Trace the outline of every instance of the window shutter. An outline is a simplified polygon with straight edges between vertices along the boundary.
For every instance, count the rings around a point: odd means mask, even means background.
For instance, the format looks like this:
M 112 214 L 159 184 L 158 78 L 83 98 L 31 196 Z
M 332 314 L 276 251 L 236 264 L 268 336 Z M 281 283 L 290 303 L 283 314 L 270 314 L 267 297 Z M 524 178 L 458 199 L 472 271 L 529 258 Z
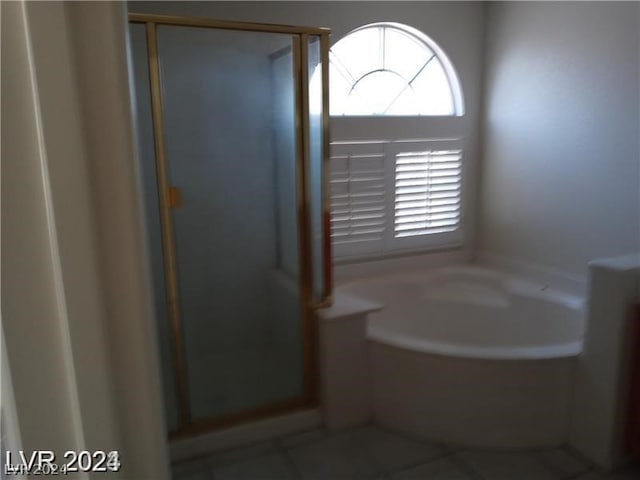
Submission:
M 446 233 L 456 231 L 460 226 L 462 150 L 434 150 L 430 151 L 397 153 L 395 160 L 394 238 L 399 238 Z
M 381 255 L 395 251 L 414 251 L 460 245 L 462 238 L 462 151 L 459 139 L 394 140 L 381 140 L 333 142 L 331 146 L 330 175 L 331 233 L 335 257 L 361 257 Z
M 340 255 L 368 254 L 381 251 L 387 222 L 386 211 L 385 159 L 381 144 L 354 143 L 350 144 L 333 144 L 330 162 L 331 233 L 335 254 Z

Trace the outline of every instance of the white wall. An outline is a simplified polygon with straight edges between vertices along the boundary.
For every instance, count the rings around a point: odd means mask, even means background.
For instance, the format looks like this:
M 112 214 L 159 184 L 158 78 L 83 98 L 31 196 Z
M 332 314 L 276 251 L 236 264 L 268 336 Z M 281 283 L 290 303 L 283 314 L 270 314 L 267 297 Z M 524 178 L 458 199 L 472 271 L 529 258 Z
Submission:
M 51 449 L 62 455 L 64 450 L 82 448 L 84 443 L 78 408 L 78 392 L 69 335 L 69 319 L 66 311 L 55 224 L 52 208 L 52 196 L 38 92 L 29 17 L 24 2 L 2 3 L 2 266 L 2 320 L 16 403 L 16 412 L 22 444 L 25 449 Z
M 640 5 L 636 2 L 621 3 L 605 2 L 512 2 L 491 4 L 488 10 L 487 37 L 486 110 L 482 187 L 482 212 L 479 219 L 480 251 L 578 276 L 586 275 L 587 262 L 597 257 L 612 256 L 638 251 L 640 246 L 639 73 L 639 39 Z
M 2 460 L 0 464 L 3 468 L 0 472 L 0 479 L 4 480 L 7 478 L 4 472 L 5 461 L 7 452 L 16 452 L 22 449 L 22 444 L 18 422 L 11 372 L 8 360 L 3 329 L 0 324 L 0 427 L 0 453 Z M 24 480 L 24 475 L 17 475 L 13 477 L 16 480 Z

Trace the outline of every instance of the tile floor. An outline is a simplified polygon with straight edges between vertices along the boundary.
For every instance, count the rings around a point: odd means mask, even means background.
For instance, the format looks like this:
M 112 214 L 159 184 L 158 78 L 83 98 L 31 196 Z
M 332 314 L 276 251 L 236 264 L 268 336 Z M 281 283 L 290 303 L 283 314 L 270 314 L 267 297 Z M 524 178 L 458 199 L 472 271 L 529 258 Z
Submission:
M 458 449 L 427 442 L 405 434 L 373 426 L 359 428 L 335 433 L 319 429 L 216 454 L 212 456 L 175 464 L 173 470 L 173 480 L 342 480 L 353 479 L 390 480 L 585 480 L 640 480 L 640 468 L 632 468 L 610 475 L 601 474 L 588 463 L 566 449 L 502 453 L 486 451 Z

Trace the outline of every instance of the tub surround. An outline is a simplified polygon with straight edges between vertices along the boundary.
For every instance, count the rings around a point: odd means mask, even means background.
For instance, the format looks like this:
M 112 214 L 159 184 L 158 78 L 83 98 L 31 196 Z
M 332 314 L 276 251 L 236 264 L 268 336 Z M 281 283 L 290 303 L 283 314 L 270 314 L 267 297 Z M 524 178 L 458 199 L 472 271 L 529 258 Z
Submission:
M 416 351 L 465 358 L 521 360 L 573 357 L 581 353 L 584 328 L 583 299 L 538 282 L 471 265 L 461 265 L 424 271 L 381 276 L 346 283 L 340 287 L 340 291 L 384 305 L 384 310 L 371 314 L 367 332 L 368 338 L 373 341 Z
M 361 418 L 351 414 L 350 420 L 364 422 L 369 411 L 376 424 L 433 440 L 468 447 L 511 449 L 553 447 L 567 442 L 576 356 L 581 352 L 584 321 L 582 298 L 542 283 L 474 265 L 464 265 L 391 273 L 344 283 L 338 287 L 342 300 L 360 298 L 385 307 L 370 310 L 366 321 L 361 315 L 343 338 L 333 340 L 341 349 L 343 358 L 335 369 L 345 379 L 345 368 L 357 382 L 357 388 L 371 394 L 370 404 L 361 397 Z M 341 389 L 335 389 L 335 405 L 340 404 Z M 343 388 L 353 388 L 346 380 Z
M 373 407 L 376 423 L 382 426 L 416 434 L 424 438 L 464 447 L 516 449 L 555 447 L 566 443 L 570 416 L 572 385 L 575 363 L 573 358 L 555 358 L 532 360 L 500 360 L 472 359 L 420 352 L 403 348 L 392 347 L 378 342 L 372 342 L 370 348 L 373 377 Z
M 624 425 L 626 420 L 630 357 L 630 345 L 631 307 L 640 297 L 640 254 L 631 255 L 595 260 L 589 264 L 589 289 L 587 313 L 588 329 L 584 353 L 579 359 L 576 378 L 575 408 L 573 413 L 570 442 L 573 447 L 605 469 L 617 468 L 627 460 L 622 443 Z
M 331 429 L 339 429 L 363 425 L 371 421 L 371 404 L 370 371 L 366 339 L 367 315 L 378 311 L 383 307 L 378 303 L 364 300 L 336 291 L 333 306 L 318 312 L 319 334 L 320 384 L 325 426 Z

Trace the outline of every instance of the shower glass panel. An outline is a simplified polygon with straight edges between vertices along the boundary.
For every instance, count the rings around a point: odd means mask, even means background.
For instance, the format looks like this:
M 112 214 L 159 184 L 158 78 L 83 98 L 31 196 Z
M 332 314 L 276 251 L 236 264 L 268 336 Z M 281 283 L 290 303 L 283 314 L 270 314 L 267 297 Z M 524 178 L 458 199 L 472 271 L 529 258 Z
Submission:
M 190 414 L 193 421 L 237 413 L 302 396 L 303 391 L 301 310 L 296 189 L 296 119 L 292 35 L 163 25 L 157 27 L 158 51 L 163 97 L 166 157 L 175 204 L 172 210 Z
M 146 211 L 150 258 L 168 427 L 174 436 L 180 437 L 313 404 L 316 398 L 316 331 L 312 309 L 330 298 L 331 289 L 326 208 L 323 185 L 328 145 L 327 75 L 329 34 L 327 29 L 260 24 L 130 13 L 131 80 L 134 85 L 140 168 Z
M 322 59 L 321 40 L 319 36 L 309 36 L 308 44 L 307 65 L 309 80 L 309 153 L 310 163 L 309 176 L 311 228 L 313 260 L 313 293 L 315 301 L 320 302 L 326 294 L 325 282 L 324 257 L 325 217 L 323 180 L 324 136 L 322 65 Z

